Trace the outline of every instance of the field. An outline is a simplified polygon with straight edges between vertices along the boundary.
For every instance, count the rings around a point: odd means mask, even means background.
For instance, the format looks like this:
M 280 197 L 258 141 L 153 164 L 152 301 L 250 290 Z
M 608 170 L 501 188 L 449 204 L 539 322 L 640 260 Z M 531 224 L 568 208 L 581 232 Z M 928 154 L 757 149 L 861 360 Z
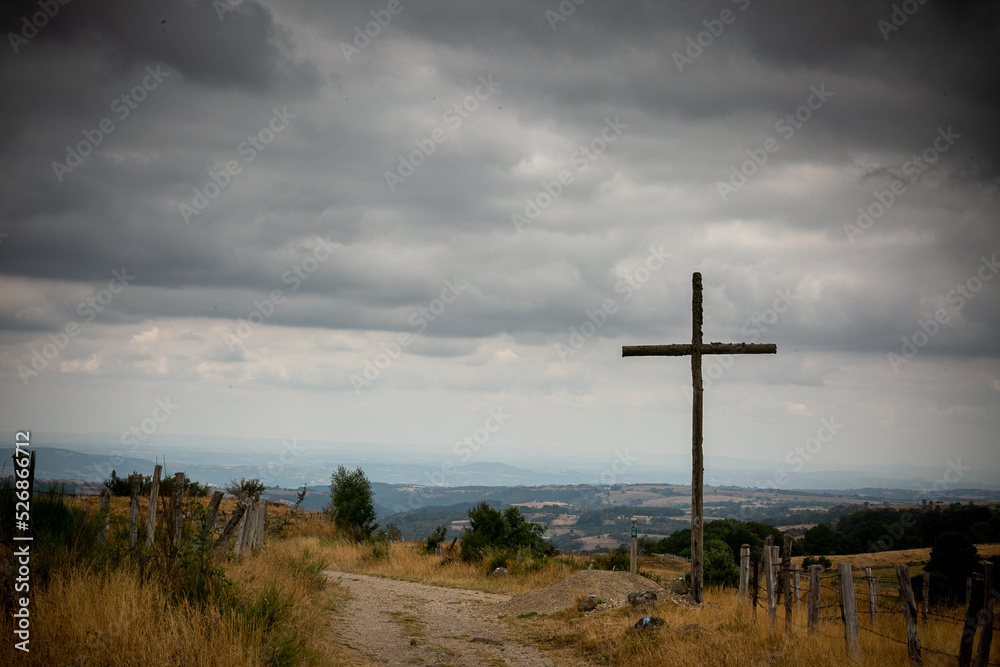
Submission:
M 32 589 L 32 652 L 15 652 L 8 640 L 0 650 L 2 664 L 201 665 L 371 665 L 353 640 L 356 623 L 346 609 L 357 610 L 359 600 L 321 574 L 327 569 L 426 584 L 460 593 L 466 589 L 505 597 L 557 585 L 593 562 L 591 557 L 573 556 L 508 563 L 509 575 L 492 578 L 483 563 L 442 562 L 418 543 L 394 543 L 391 547 L 353 543 L 340 538 L 329 521 L 313 513 L 303 518 L 280 506 L 271 508 L 271 526 L 262 553 L 219 560 L 206 573 L 209 591 L 196 598 L 176 593 L 191 584 L 174 564 L 119 550 L 113 562 L 79 558 L 71 550 L 61 563 L 48 563 L 47 582 Z M 670 601 L 641 612 L 626 606 L 581 613 L 572 605 L 554 614 L 527 613 L 481 622 L 503 626 L 489 645 L 472 645 L 483 633 L 468 636 L 470 655 L 495 655 L 488 664 L 521 664 L 496 661 L 497 647 L 523 644 L 559 665 L 798 665 L 817 667 L 850 664 L 833 581 L 824 580 L 821 619 L 818 634 L 808 634 L 805 604 L 795 604 L 787 631 L 782 607 L 773 626 L 765 608 L 739 603 L 733 589 L 707 588 L 704 607 Z M 884 576 L 877 622 L 869 622 L 866 591 L 857 590 L 862 664 L 907 664 L 907 651 L 899 604 L 886 569 L 897 562 L 909 562 L 915 574 L 930 555 L 927 549 L 830 558 L 857 567 L 873 566 Z M 925 664 L 955 664 L 964 610 L 955 608 L 933 608 L 930 618 L 919 625 Z M 413 640 L 398 650 L 455 646 L 453 639 L 434 635 L 446 631 L 413 611 L 432 608 L 425 600 L 410 598 L 399 611 L 385 612 L 398 621 L 392 626 Z M 640 558 L 640 571 L 666 585 L 690 566 L 682 559 L 654 556 Z M 115 498 L 112 507 L 112 542 L 122 535 L 128 499 Z M 633 631 L 632 625 L 647 612 L 663 618 L 666 626 L 652 631 Z M 96 500 L 68 500 L 91 517 Z M 5 613 L 0 632 L 12 637 L 12 617 Z M 1000 545 L 981 545 L 980 555 L 1000 554 Z M 1000 641 L 995 641 L 990 660 L 1000 665 Z M 188 500 L 189 512 L 205 502 Z

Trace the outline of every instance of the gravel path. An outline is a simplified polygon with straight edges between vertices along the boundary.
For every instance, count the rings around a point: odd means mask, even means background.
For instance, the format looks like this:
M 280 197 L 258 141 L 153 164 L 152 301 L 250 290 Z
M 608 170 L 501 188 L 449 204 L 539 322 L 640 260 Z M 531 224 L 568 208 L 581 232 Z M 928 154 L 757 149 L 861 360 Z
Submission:
M 549 666 L 553 664 L 536 649 L 516 642 L 507 628 L 495 618 L 495 612 L 490 609 L 494 603 L 507 601 L 509 596 L 427 585 L 345 572 L 325 571 L 327 577 L 350 592 L 352 596 L 344 608 L 346 630 L 343 638 L 369 659 L 377 663 L 470 666 Z

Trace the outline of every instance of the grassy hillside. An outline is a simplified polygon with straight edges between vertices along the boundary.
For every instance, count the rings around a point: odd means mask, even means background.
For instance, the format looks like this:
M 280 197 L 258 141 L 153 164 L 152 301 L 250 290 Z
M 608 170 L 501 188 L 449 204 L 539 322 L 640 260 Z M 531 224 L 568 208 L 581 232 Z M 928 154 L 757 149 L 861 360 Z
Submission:
M 320 574 L 326 568 L 511 595 L 555 585 L 594 561 L 592 557 L 576 556 L 508 562 L 508 577 L 489 577 L 487 564 L 453 559 L 443 563 L 418 543 L 356 544 L 341 539 L 328 520 L 316 515 L 293 517 L 286 508 L 272 507 L 263 551 L 251 556 L 200 558 L 194 546 L 170 557 L 159 533 L 152 553 L 127 547 L 127 498 L 113 498 L 108 544 L 98 538 L 102 522 L 95 499 L 35 502 L 37 527 L 42 515 L 62 517 L 58 533 L 50 521 L 31 566 L 31 653 L 20 653 L 9 640 L 0 647 L 0 663 L 35 665 L 313 665 L 364 664 L 353 650 L 343 644 L 340 610 L 348 594 Z M 573 607 L 548 615 L 527 614 L 507 620 L 523 641 L 540 647 L 557 665 L 742 665 L 773 664 L 818 667 L 849 664 L 833 587 L 824 586 L 822 619 L 817 636 L 807 635 L 805 605 L 795 605 L 791 632 L 785 632 L 782 610 L 773 629 L 765 610 L 737 604 L 735 590 L 708 587 L 704 607 L 668 602 L 643 613 L 625 607 L 581 614 Z M 879 621 L 869 626 L 866 607 L 860 605 L 862 664 L 906 664 L 905 635 L 894 591 L 886 578 Z M 937 607 L 919 629 L 925 647 L 951 654 L 957 653 L 962 609 Z M 681 560 L 651 556 L 640 558 L 640 569 L 666 584 L 688 566 Z M 860 566 L 910 562 L 917 569 L 927 553 L 902 552 L 835 558 Z M 5 571 L 0 632 L 12 638 L 11 571 Z M 646 612 L 665 619 L 666 628 L 638 633 L 632 626 Z M 204 499 L 188 501 L 184 532 L 193 537 Z M 0 545 L 3 563 L 14 562 L 10 540 Z M 980 547 L 980 556 L 999 552 L 1000 545 Z M 997 640 L 990 660 L 1000 663 L 1000 644 Z M 223 505 L 231 513 L 232 500 Z

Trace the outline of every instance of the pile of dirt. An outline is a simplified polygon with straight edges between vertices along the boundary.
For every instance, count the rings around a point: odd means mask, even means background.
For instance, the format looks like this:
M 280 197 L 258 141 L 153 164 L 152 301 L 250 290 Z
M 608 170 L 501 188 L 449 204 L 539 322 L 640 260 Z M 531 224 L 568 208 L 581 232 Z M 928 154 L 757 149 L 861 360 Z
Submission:
M 498 603 L 492 610 L 499 615 L 513 616 L 532 612 L 546 614 L 570 607 L 578 596 L 594 595 L 602 602 L 597 609 L 618 607 L 627 604 L 627 595 L 632 592 L 651 590 L 663 590 L 659 584 L 645 577 L 633 576 L 626 572 L 597 570 L 583 570 L 574 573 L 562 581 L 549 587 L 516 595 L 506 602 Z

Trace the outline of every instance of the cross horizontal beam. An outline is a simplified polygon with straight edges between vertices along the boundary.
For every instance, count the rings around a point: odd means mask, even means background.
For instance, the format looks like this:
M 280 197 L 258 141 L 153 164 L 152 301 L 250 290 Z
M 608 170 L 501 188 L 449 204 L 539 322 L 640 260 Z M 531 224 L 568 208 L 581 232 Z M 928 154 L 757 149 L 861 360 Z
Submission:
M 697 346 L 699 354 L 776 354 L 776 344 L 732 343 L 713 342 Z M 622 357 L 647 356 L 685 356 L 692 355 L 694 351 L 694 346 L 690 344 L 669 344 L 665 345 L 652 345 L 622 346 Z

